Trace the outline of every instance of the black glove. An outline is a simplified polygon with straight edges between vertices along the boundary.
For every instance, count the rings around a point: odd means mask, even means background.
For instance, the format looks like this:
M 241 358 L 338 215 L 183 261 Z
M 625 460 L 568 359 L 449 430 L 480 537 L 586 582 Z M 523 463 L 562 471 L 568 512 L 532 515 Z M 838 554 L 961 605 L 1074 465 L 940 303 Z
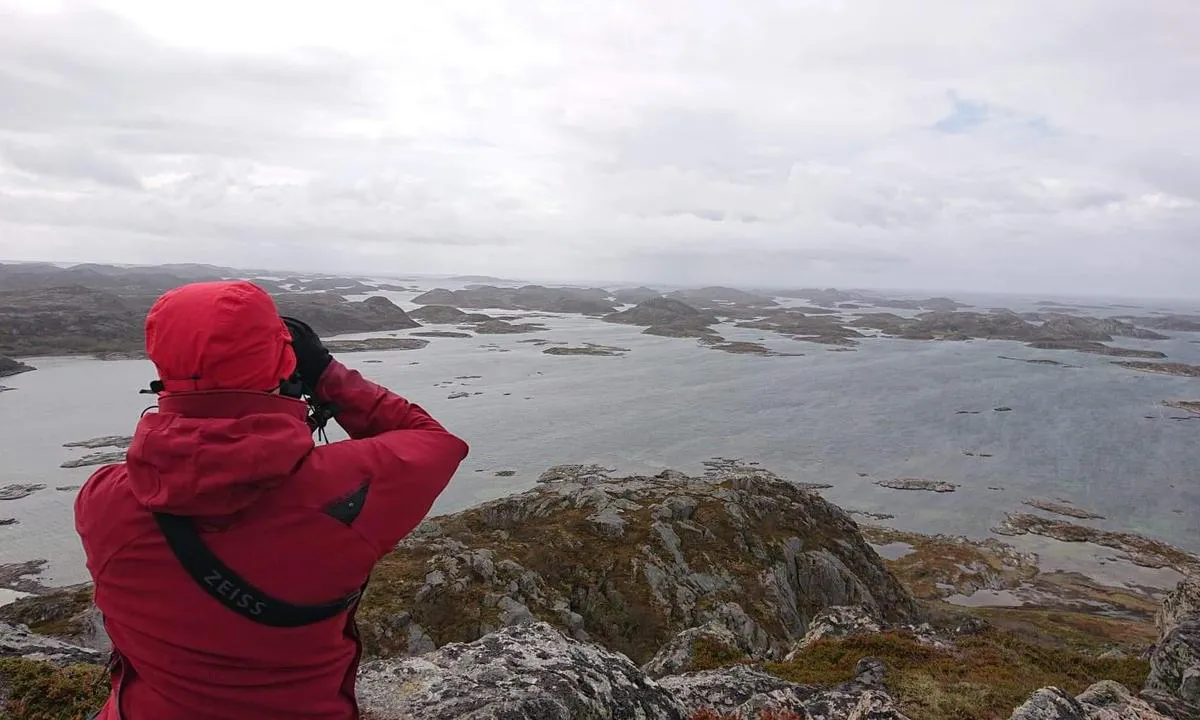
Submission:
M 321 376 L 332 361 L 332 356 L 313 329 L 307 324 L 294 318 L 284 316 L 282 319 L 292 336 L 292 346 L 297 362 L 297 370 L 306 394 L 314 397 Z

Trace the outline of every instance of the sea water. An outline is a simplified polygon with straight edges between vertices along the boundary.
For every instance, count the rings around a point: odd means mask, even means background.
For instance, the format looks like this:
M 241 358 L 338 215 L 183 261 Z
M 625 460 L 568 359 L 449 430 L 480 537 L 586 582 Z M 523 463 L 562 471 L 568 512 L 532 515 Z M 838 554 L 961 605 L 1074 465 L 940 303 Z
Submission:
M 1107 518 L 1083 523 L 1151 536 L 1200 552 L 1200 421 L 1173 420 L 1187 414 L 1162 406 L 1164 399 L 1200 399 L 1200 380 L 1144 373 L 1116 366 L 1111 358 L 1066 351 L 1040 351 L 1009 341 L 934 342 L 871 338 L 847 353 L 757 330 L 718 327 L 726 339 L 759 342 L 790 357 L 727 355 L 690 340 L 643 335 L 641 329 L 581 316 L 540 316 L 516 321 L 545 323 L 550 329 L 532 334 L 435 338 L 422 350 L 346 353 L 338 359 L 421 405 L 469 443 L 472 452 L 433 510 L 447 513 L 533 486 L 542 470 L 559 463 L 599 463 L 623 473 L 654 473 L 668 467 L 699 474 L 703 461 L 717 456 L 755 461 L 795 481 L 831 484 L 821 494 L 844 507 L 895 515 L 887 524 L 904 529 L 985 537 L 1006 512 L 1031 510 L 1021 502 L 1029 498 L 1064 499 Z M 95 468 L 63 469 L 58 465 L 93 450 L 63 448 L 66 442 L 131 433 L 140 414 L 155 398 L 137 393 L 155 376 L 149 362 L 36 357 L 36 371 L 2 380 L 15 391 L 0 393 L 0 483 L 40 483 L 48 487 L 23 499 L 0 502 L 0 518 L 16 517 L 19 523 L 0 527 L 0 563 L 48 559 L 41 582 L 66 584 L 88 579 L 72 517 L 75 490 Z M 1175 362 L 1200 364 L 1200 334 L 1175 333 L 1171 341 L 1118 341 L 1114 344 L 1163 350 Z M 527 340 L 537 338 L 576 345 L 592 342 L 630 350 L 617 357 L 551 356 Z M 879 488 L 874 481 L 910 476 L 960 484 L 953 494 Z M 999 357 L 1052 359 L 1075 367 L 1029 364 Z M 410 307 L 411 293 L 392 296 Z

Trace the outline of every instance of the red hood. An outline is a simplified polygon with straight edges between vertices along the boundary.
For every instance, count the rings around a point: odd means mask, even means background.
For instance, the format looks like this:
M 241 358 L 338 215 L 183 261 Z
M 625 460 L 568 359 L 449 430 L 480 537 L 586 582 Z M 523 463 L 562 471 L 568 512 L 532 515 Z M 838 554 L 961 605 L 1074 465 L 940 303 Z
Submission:
M 169 395 L 161 399 L 158 412 L 145 415 L 139 423 L 127 455 L 126 465 L 130 484 L 137 499 L 150 510 L 192 516 L 217 516 L 235 513 L 252 504 L 263 491 L 285 480 L 315 447 L 306 419 L 306 405 L 301 401 L 260 392 L 214 391 Z

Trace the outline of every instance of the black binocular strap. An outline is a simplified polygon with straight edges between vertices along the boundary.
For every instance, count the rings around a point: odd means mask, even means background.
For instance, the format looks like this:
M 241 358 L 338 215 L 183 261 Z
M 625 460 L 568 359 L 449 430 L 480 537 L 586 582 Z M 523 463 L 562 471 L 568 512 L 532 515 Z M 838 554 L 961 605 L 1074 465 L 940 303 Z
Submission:
M 157 523 L 173 553 L 191 577 L 210 595 L 232 611 L 256 623 L 276 627 L 297 627 L 327 620 L 350 608 L 359 600 L 365 587 L 335 601 L 312 605 L 296 605 L 270 596 L 244 579 L 224 563 L 205 545 L 189 519 L 185 517 L 154 512 Z

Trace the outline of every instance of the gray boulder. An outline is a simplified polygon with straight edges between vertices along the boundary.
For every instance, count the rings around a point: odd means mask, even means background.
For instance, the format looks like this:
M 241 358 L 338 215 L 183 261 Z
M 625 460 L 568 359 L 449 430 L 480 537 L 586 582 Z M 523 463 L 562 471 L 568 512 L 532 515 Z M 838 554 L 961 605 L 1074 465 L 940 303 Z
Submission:
M 65 664 L 78 662 L 101 663 L 105 661 L 105 655 L 99 651 L 74 645 L 57 639 L 31 632 L 27 626 L 4 622 L 0 622 L 0 657 L 20 657 L 31 660 L 49 661 L 58 664 Z
M 736 714 L 740 717 L 749 710 L 748 705 L 759 706 L 767 702 L 790 709 L 798 708 L 807 700 L 819 692 L 818 688 L 789 682 L 748 665 L 735 665 L 729 667 L 662 678 L 658 683 L 674 695 L 687 710 L 689 715 L 705 709 L 724 715 Z
M 1132 696 L 1124 686 L 1112 681 L 1103 681 L 1093 685 L 1076 698 L 1058 687 L 1042 688 L 1033 694 L 1027 702 L 1015 710 L 1009 720 L 1172 720 L 1175 716 L 1163 715 L 1141 699 Z
M 1113 681 L 1103 681 L 1093 685 L 1076 698 L 1087 711 L 1089 720 L 1171 720 L 1171 718 L 1161 714 L 1144 701 L 1135 697 L 1121 684 Z
M 1086 710 L 1078 700 L 1062 689 L 1055 687 L 1047 687 L 1037 691 L 1023 704 L 1014 710 L 1009 720 L 1088 720 L 1088 715 Z
M 749 665 L 737 665 L 720 669 L 662 678 L 659 684 L 674 694 L 691 714 L 704 709 L 742 720 L 754 720 L 767 712 L 790 712 L 808 720 L 909 720 L 899 710 L 883 687 L 884 667 L 878 659 L 866 658 L 859 662 L 854 680 L 828 689 L 788 682 Z
M 545 622 L 504 628 L 469 644 L 451 644 L 420 657 L 370 662 L 361 667 L 358 678 L 358 699 L 365 720 L 514 720 L 522 717 L 543 720 L 684 720 L 684 707 L 664 689 L 648 678 L 625 656 L 570 639 Z
M 718 622 L 709 622 L 703 626 L 683 631 L 665 645 L 649 662 L 642 666 L 643 671 L 652 678 L 657 678 L 697 670 L 695 664 L 699 653 L 705 650 L 718 653 L 724 658 L 732 659 L 745 655 L 745 651 L 739 646 L 738 638 L 727 628 Z

